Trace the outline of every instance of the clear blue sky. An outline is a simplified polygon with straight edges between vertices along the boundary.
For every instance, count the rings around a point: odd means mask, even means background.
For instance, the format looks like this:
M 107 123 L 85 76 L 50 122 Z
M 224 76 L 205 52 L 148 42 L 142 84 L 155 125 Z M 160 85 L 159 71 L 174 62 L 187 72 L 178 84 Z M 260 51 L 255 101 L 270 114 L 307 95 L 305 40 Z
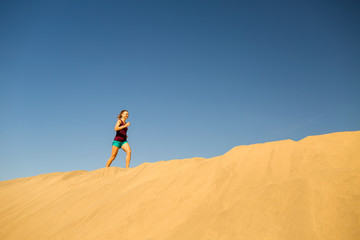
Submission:
M 104 167 L 110 155 L 116 117 L 123 108 L 129 111 L 131 125 L 128 131 L 128 139 L 133 152 L 130 167 L 135 167 L 143 163 L 195 157 L 213 157 L 223 154 L 235 146 L 287 139 L 299 140 L 307 136 L 342 131 L 360 130 L 360 7 L 356 1 L 252 1 L 65 1 L 9 1 L 0 2 L 0 40 L 1 118 L 0 122 L 1 180 L 32 176 L 45 173 L 79 170 L 93 170 Z M 112 166 L 125 167 L 125 153 L 120 151 Z

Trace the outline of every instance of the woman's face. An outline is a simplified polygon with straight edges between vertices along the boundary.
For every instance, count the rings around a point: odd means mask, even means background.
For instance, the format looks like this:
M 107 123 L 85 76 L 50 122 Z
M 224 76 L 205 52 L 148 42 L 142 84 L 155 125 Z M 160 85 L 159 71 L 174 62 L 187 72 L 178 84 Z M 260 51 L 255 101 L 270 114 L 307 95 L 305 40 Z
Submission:
M 127 119 L 129 115 L 129 114 L 126 110 L 124 113 L 123 111 L 122 117 L 125 119 Z

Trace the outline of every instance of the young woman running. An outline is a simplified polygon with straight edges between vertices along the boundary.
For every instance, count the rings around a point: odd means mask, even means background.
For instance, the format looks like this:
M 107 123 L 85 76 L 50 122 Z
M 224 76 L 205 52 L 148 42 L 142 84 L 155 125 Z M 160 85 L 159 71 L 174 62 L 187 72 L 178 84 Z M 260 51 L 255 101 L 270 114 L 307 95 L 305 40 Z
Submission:
M 127 141 L 127 130 L 129 125 L 130 127 L 130 122 L 125 122 L 129 115 L 128 111 L 126 110 L 122 110 L 118 116 L 118 120 L 115 126 L 114 130 L 116 131 L 116 135 L 112 144 L 112 151 L 111 156 L 108 160 L 106 166 L 106 167 L 110 167 L 111 164 L 116 157 L 118 152 L 119 148 L 122 148 L 126 153 L 126 168 L 129 168 L 131 156 L 131 151 L 130 146 Z

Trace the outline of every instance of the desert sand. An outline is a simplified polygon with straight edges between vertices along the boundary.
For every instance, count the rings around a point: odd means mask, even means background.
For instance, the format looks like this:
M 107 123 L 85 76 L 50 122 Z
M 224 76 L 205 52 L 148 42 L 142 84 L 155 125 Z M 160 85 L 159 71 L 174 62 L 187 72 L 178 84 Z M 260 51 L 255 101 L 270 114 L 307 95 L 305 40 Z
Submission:
M 5 240 L 54 240 L 58 239 L 71 240 L 103 239 L 146 240 L 185 240 L 189 239 L 244 240 L 294 240 L 351 240 L 359 239 L 360 233 L 360 131 L 342 132 L 307 137 L 299 141 L 286 140 L 235 147 L 223 155 L 211 158 L 194 158 L 144 163 L 134 168 L 128 169 L 113 167 L 89 171 L 58 172 L 0 182 L 0 239 Z

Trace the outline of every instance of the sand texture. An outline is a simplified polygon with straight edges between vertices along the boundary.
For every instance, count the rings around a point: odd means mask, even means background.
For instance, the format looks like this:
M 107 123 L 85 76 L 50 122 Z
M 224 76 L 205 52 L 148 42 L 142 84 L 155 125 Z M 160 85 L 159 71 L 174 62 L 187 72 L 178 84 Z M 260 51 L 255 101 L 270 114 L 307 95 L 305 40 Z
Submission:
M 207 159 L 203 158 L 196 158 L 145 163 L 128 170 L 116 167 L 104 168 L 92 171 L 58 172 L 0 182 L 0 239 L 5 240 L 85 240 L 89 239 L 100 240 L 185 240 L 189 239 L 240 240 L 351 240 L 360 239 L 360 131 L 342 132 L 307 137 L 299 141 L 287 140 L 235 147 L 223 155 Z

